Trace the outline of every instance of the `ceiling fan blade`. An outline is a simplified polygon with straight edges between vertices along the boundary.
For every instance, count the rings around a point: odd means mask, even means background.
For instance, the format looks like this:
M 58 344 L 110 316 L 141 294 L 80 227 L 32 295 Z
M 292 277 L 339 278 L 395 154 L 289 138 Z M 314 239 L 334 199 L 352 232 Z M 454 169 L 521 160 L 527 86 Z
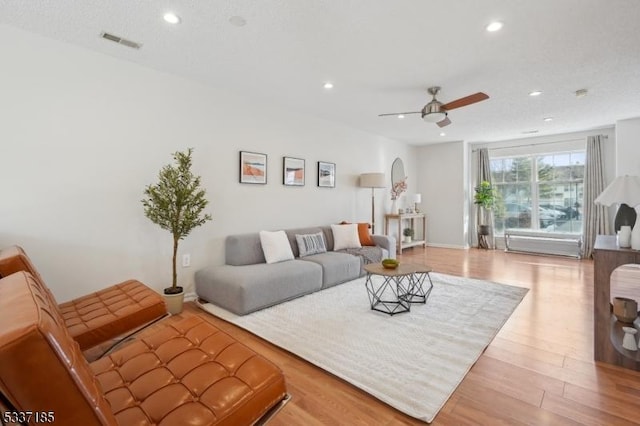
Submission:
M 418 112 L 406 112 L 388 113 L 381 114 L 377 115 L 380 117 L 385 116 L 395 116 L 402 115 L 417 114 L 421 114 L 421 111 L 416 111 Z
M 441 106 L 441 108 L 447 111 L 476 103 L 485 100 L 489 98 L 489 96 L 482 92 L 479 92 L 474 94 L 458 99 L 448 103 Z
M 452 123 L 448 117 L 444 117 L 446 118 L 436 123 L 439 127 L 444 127 Z

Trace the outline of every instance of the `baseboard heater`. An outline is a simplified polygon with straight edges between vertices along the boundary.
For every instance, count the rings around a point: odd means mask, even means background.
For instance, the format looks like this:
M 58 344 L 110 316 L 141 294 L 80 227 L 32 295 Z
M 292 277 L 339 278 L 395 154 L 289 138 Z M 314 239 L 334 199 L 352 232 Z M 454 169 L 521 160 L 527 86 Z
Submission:
M 505 230 L 504 236 L 505 240 L 505 251 L 509 252 L 513 252 L 554 255 L 581 258 L 582 248 L 582 237 L 578 235 L 554 233 L 530 231 L 518 230 Z

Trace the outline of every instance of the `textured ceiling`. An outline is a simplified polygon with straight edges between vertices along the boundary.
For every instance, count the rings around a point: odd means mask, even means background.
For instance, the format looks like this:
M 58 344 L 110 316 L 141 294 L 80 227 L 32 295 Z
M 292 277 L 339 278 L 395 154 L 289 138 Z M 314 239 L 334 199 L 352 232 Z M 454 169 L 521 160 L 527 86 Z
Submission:
M 640 0 L 397 0 L 393 1 L 349 0 L 159 0 L 48 0 L 1 0 L 0 22 L 214 86 L 394 139 L 419 144 L 457 140 L 486 142 L 531 136 L 522 132 L 538 130 L 537 135 L 555 134 L 613 125 L 618 120 L 640 116 Z M 482 90 L 489 95 L 489 100 L 448 113 L 453 124 L 442 130 L 434 124 L 421 121 L 419 114 L 400 120 L 395 117 L 379 118 L 378 113 L 419 110 L 431 99 L 425 90 L 432 85 L 443 86 L 439 98 L 444 103 Z M 100 39 L 103 30 L 144 44 L 138 51 Z M 182 18 L 182 23 L 173 27 L 162 20 L 163 12 L 172 10 Z M 484 26 L 494 19 L 506 23 L 502 32 L 487 33 Z M 228 21 L 231 16 L 242 16 L 248 24 L 239 28 Z M 573 92 L 584 87 L 590 91 L 587 97 L 577 98 Z M 332 81 L 336 87 L 329 92 L 322 88 L 324 81 Z M 544 93 L 534 99 L 526 94 L 536 88 Z M 542 122 L 547 115 L 555 118 L 550 122 Z

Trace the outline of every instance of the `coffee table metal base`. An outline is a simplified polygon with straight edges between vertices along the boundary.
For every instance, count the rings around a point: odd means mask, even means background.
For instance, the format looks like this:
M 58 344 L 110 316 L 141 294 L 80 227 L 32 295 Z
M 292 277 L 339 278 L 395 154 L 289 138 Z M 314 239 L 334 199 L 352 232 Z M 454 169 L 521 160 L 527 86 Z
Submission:
M 396 268 L 391 270 L 386 269 L 380 264 L 367 264 L 363 266 L 367 274 L 365 283 L 370 303 L 371 309 L 391 315 L 404 312 L 409 312 L 412 303 L 418 303 L 425 304 L 433 288 L 433 283 L 430 276 L 431 269 L 426 266 L 408 264 L 400 265 Z M 373 276 L 380 277 L 374 281 Z
M 410 303 L 418 303 L 425 304 L 433 288 L 433 283 L 430 276 L 431 269 L 426 268 L 421 270 L 417 270 L 414 274 L 410 276 L 411 285 L 408 292 L 404 294 L 400 294 L 400 297 L 406 300 Z M 425 289 L 425 283 L 428 278 L 428 288 Z
M 410 311 L 410 303 L 404 295 L 407 295 L 413 287 L 412 280 L 410 275 L 387 276 L 378 276 L 384 279 L 381 285 L 373 282 L 372 277 L 376 274 L 368 273 L 365 284 L 370 302 L 371 309 L 391 315 Z M 407 278 L 407 283 L 402 282 Z

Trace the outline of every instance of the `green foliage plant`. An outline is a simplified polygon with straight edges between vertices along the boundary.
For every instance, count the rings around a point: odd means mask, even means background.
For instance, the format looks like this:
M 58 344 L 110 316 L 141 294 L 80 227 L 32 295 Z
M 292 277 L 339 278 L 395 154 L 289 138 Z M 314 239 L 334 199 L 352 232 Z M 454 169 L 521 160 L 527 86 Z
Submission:
M 404 228 L 403 231 L 403 235 L 409 237 L 413 237 L 414 235 L 414 230 L 411 228 Z
M 142 201 L 146 217 L 163 229 L 167 230 L 173 235 L 172 286 L 164 290 L 165 294 L 177 294 L 182 292 L 182 287 L 177 286 L 176 259 L 179 241 L 185 238 L 193 229 L 202 225 L 207 221 L 212 220 L 211 216 L 203 212 L 208 203 L 205 190 L 200 187 L 201 180 L 200 176 L 194 176 L 191 170 L 193 148 L 189 148 L 186 152 L 176 152 L 172 154 L 175 164 L 167 164 L 160 170 L 157 183 L 148 185 L 144 191 L 145 197 Z
M 488 181 L 482 181 L 479 185 L 475 187 L 474 203 L 483 207 L 488 210 L 490 210 L 494 207 L 496 196 L 495 191 L 491 185 Z

